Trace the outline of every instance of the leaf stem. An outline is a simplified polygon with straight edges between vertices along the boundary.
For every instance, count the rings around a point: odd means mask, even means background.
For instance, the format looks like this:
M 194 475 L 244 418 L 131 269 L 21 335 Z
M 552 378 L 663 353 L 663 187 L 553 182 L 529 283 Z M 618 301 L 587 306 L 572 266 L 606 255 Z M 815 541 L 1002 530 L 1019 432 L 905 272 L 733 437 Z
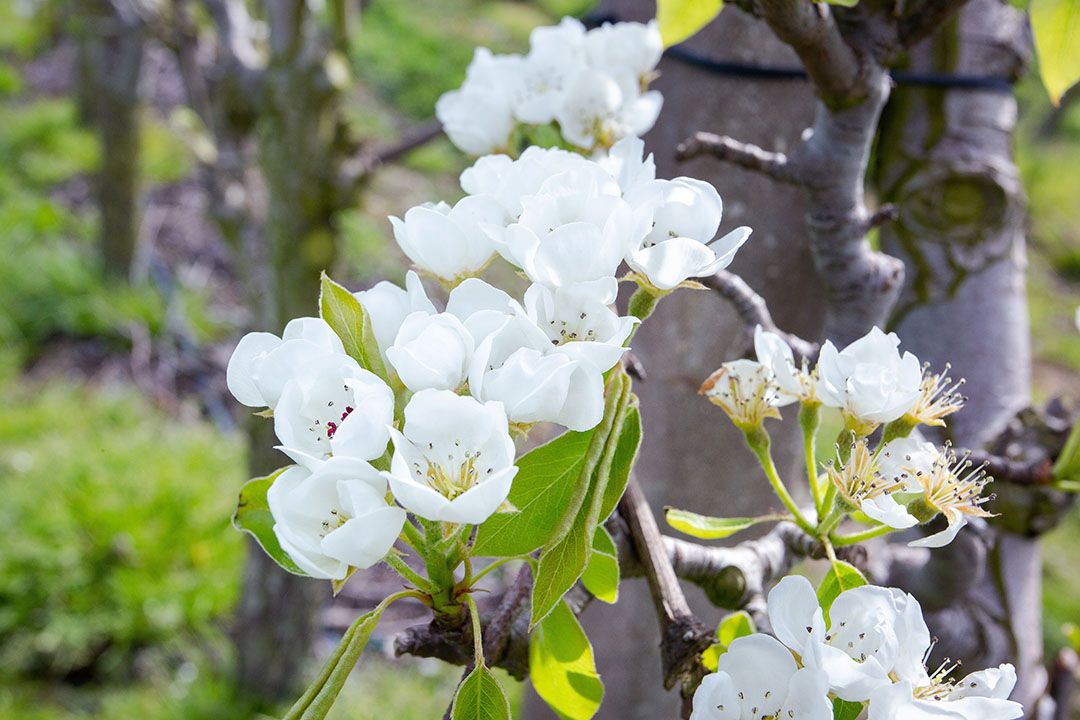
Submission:
M 804 451 L 807 473 L 807 479 L 812 495 L 818 518 L 822 517 L 822 490 L 817 470 L 816 455 L 816 436 L 820 423 L 820 403 L 804 403 L 800 406 L 799 415 L 799 421 L 803 433 Z
M 477 573 L 472 576 L 470 585 L 473 586 L 481 579 L 494 570 L 510 561 L 518 561 L 526 559 L 519 556 L 513 556 L 511 557 L 501 558 L 480 569 Z
M 433 584 L 426 578 L 421 575 L 407 564 L 400 556 L 399 556 L 392 551 L 384 558 L 384 562 L 393 569 L 406 580 L 424 592 L 431 592 L 434 588 Z
M 472 623 L 474 650 L 474 662 L 477 667 L 485 666 L 485 662 L 483 648 L 482 631 L 480 617 L 477 605 L 474 599 L 470 593 L 466 598 Z
M 865 530 L 845 535 L 831 535 L 830 539 L 833 545 L 837 547 L 855 544 L 861 542 L 882 536 L 894 530 L 895 529 L 883 523 Z
M 791 514 L 796 524 L 811 536 L 816 536 L 815 528 L 805 517 L 780 477 L 771 454 L 769 435 L 761 427 L 744 432 L 748 445 L 757 457 L 775 493 Z

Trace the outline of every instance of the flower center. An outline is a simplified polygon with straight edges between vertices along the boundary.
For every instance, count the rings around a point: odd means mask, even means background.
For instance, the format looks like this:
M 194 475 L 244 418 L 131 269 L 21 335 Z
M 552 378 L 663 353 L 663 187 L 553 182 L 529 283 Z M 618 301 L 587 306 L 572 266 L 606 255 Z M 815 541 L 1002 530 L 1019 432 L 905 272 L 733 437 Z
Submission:
M 419 462 L 413 463 L 414 473 L 419 479 L 425 479 L 430 486 L 452 501 L 473 487 L 485 477 L 493 473 L 493 468 L 480 463 L 481 451 L 466 451 L 462 456 L 453 451 L 447 453 L 444 461 L 434 455 L 435 449 L 429 442 L 428 451 L 425 455 L 426 468 Z M 454 441 L 454 447 L 460 447 L 460 441 Z
M 321 523 L 321 530 L 319 534 L 320 539 L 324 538 L 329 534 L 343 525 L 350 519 L 344 512 L 336 508 L 331 508 L 328 518 Z

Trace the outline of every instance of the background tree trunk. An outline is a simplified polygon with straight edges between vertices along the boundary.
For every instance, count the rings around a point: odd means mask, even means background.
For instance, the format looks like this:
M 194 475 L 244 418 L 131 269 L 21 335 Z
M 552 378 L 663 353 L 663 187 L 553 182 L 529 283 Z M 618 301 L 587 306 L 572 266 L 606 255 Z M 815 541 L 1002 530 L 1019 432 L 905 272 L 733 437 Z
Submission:
M 259 74 L 254 135 L 263 199 L 256 211 L 262 221 L 257 241 L 240 249 L 241 262 L 251 262 L 249 283 L 251 303 L 258 315 L 257 328 L 279 332 L 290 318 L 317 315 L 321 271 L 332 271 L 336 256 L 335 215 L 355 202 L 349 187 L 341 185 L 341 167 L 350 150 L 341 105 L 342 78 L 334 78 L 327 72 L 329 44 L 306 11 L 292 13 L 291 2 L 266 2 L 271 33 L 269 63 Z M 238 672 L 241 685 L 259 698 L 288 699 L 302 682 L 301 674 L 319 628 L 320 612 L 329 597 L 327 583 L 288 575 L 253 546 L 245 580 L 244 599 L 237 617 Z M 272 447 L 277 443 L 269 422 L 253 423 L 248 437 L 252 476 L 263 475 L 289 462 Z
M 137 205 L 139 158 L 139 84 L 145 40 L 142 22 L 130 8 L 125 9 L 109 0 L 81 0 L 76 21 L 81 32 L 77 62 L 78 94 L 82 119 L 92 124 L 100 141 L 100 167 L 95 181 L 100 216 L 99 247 L 104 270 L 110 276 L 124 278 L 128 276 L 135 253 L 138 231 L 138 214 Z
M 794 143 L 813 116 L 813 94 L 804 82 L 765 82 L 717 75 L 668 57 L 660 63 L 661 77 L 652 85 L 663 93 L 665 106 L 655 129 L 645 138 L 647 151 L 655 153 L 659 177 L 692 176 L 713 182 L 725 202 L 721 233 L 745 223 L 755 230 L 732 267 L 775 308 L 774 319 L 786 330 L 812 337 L 821 329 L 821 292 L 805 240 L 803 192 L 705 158 L 680 165 L 675 162 L 675 146 L 698 129 L 727 134 L 780 151 Z M 744 328 L 725 301 L 711 291 L 684 291 L 665 298 L 633 343 L 649 377 L 634 387 L 642 399 L 646 436 L 636 471 L 653 508 L 681 506 L 705 513 L 734 516 L 762 513 L 780 506 L 741 436 L 720 410 L 696 395 L 701 382 L 724 361 L 738 357 L 750 347 Z M 658 628 L 645 580 L 625 581 L 616 607 L 593 603 L 584 615 L 585 627 L 596 648 L 598 669 L 604 679 L 606 695 L 598 717 L 630 720 L 678 717 L 680 698 L 662 690 Z M 796 66 L 797 59 L 764 25 L 731 8 L 687 45 L 715 59 Z M 801 472 L 795 453 L 798 430 L 795 412 L 772 428 L 780 468 Z M 651 0 L 611 0 L 600 7 L 624 20 L 646 21 L 656 13 Z M 692 607 L 706 623 L 716 623 L 722 615 L 697 588 L 686 587 Z M 529 717 L 550 717 L 550 710 L 534 697 L 529 701 Z
M 1025 279 L 1024 195 L 1011 151 L 1018 107 L 1011 93 L 962 89 L 921 89 L 900 87 L 884 113 L 878 149 L 877 183 L 883 200 L 898 204 L 900 220 L 881 228 L 882 248 L 905 261 L 908 281 L 892 322 L 907 348 L 938 369 L 951 361 L 954 376 L 967 378 L 968 406 L 950 419 L 949 435 L 961 447 L 979 447 L 1001 432 L 1008 420 L 1030 401 L 1031 355 Z M 1032 713 L 1046 682 L 1042 653 L 1040 550 L 1038 539 L 1002 530 L 992 537 L 984 572 L 964 573 L 973 564 L 971 538 L 961 538 L 956 548 L 934 553 L 932 573 L 957 572 L 968 577 L 970 589 L 945 608 L 940 593 L 921 593 L 932 632 L 942 640 L 934 655 L 963 659 L 965 666 L 980 668 L 1008 661 L 1016 664 L 1021 681 L 1014 696 Z M 1022 12 L 998 0 L 971 0 L 956 18 L 910 53 L 910 67 L 916 71 L 995 76 L 1009 81 L 1018 77 L 1030 56 L 1029 33 Z

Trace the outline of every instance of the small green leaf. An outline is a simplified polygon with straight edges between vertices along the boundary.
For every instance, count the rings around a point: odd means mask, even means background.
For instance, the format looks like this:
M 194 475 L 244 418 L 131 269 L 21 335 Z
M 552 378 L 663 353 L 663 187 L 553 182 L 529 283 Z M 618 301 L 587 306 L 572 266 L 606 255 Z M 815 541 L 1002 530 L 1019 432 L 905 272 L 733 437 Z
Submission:
M 252 535 L 268 556 L 284 569 L 296 575 L 307 576 L 296 564 L 281 547 L 273 530 L 274 520 L 267 504 L 267 492 L 275 479 L 285 471 L 288 467 L 282 468 L 267 476 L 252 479 L 242 486 L 239 495 L 237 508 L 232 518 L 232 523 L 235 528 Z
M 824 0 L 829 4 L 841 6 L 846 7 L 852 7 L 858 4 L 859 0 Z
M 830 569 L 822 580 L 818 590 L 818 598 L 828 622 L 829 610 L 835 600 L 842 592 L 868 584 L 866 579 L 859 570 L 845 561 L 838 560 L 833 562 Z
M 833 714 L 834 720 L 856 720 L 863 709 L 863 704 L 859 702 L 846 701 L 839 698 L 833 699 Z
M 474 555 L 489 557 L 510 557 L 528 554 L 548 543 L 560 520 L 572 504 L 572 500 L 583 481 L 580 477 L 585 455 L 592 439 L 593 431 L 583 432 L 568 432 L 520 457 L 516 462 L 518 469 L 508 499 L 519 512 L 493 515 L 478 528 L 474 551 Z
M 657 0 L 657 19 L 664 47 L 669 47 L 685 40 L 694 35 L 717 16 L 723 7 L 723 0 Z
M 530 637 L 529 648 L 529 664 L 530 678 L 537 693 L 559 717 L 568 720 L 587 720 L 595 715 L 602 701 L 604 688 L 596 670 L 592 647 L 577 619 L 565 602 L 559 602 L 549 615 L 540 623 Z
M 454 697 L 451 714 L 452 720 L 510 720 L 511 714 L 509 702 L 503 689 L 494 674 L 484 665 L 478 665 L 460 684 Z
M 1039 67 L 1043 82 L 1054 104 L 1058 104 L 1063 94 L 1080 79 L 1080 0 L 1031 0 L 1029 14 L 1039 61 Z
M 721 518 L 706 516 L 673 508 L 665 508 L 665 517 L 668 524 L 673 528 L 685 534 L 702 539 L 720 539 L 728 537 L 750 527 L 761 520 L 753 518 Z
M 727 650 L 722 644 L 716 643 L 706 648 L 702 653 L 701 657 L 703 666 L 710 672 L 717 672 L 719 657 Z
M 597 527 L 592 543 L 592 551 L 581 579 L 584 586 L 596 597 L 602 601 L 611 604 L 617 603 L 620 574 L 616 548 L 611 536 L 602 525 Z
M 756 626 L 751 616 L 745 611 L 737 611 L 724 617 L 718 626 L 717 637 L 720 643 L 726 647 L 730 646 L 735 639 L 753 634 L 756 630 Z
M 717 668 L 719 657 L 726 652 L 731 643 L 738 638 L 752 634 L 756 631 L 756 625 L 750 615 L 744 611 L 737 611 L 726 616 L 722 619 L 718 627 L 717 634 L 718 642 L 708 647 L 702 654 L 702 661 L 707 670 L 715 672 Z
M 354 359 L 364 368 L 384 379 L 388 379 L 387 371 L 380 354 L 371 325 L 371 321 L 358 299 L 344 287 L 334 281 L 324 272 L 321 278 L 321 289 L 319 303 L 321 316 L 340 338 L 347 354 Z

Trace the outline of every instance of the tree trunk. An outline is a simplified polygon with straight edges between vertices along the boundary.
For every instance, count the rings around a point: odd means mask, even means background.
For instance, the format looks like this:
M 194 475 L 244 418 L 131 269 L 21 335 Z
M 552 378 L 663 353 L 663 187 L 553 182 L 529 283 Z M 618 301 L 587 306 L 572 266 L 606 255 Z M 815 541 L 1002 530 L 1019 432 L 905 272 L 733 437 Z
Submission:
M 131 13 L 121 12 L 120 8 L 107 0 L 84 0 L 81 9 L 80 25 L 83 29 L 78 56 L 78 77 L 86 87 L 84 92 L 79 92 L 81 113 L 84 120 L 91 120 L 99 137 L 101 155 L 96 187 L 100 217 L 99 248 L 104 270 L 110 277 L 127 278 L 135 252 L 138 230 L 137 204 L 139 157 L 139 83 L 143 54 L 144 35 L 141 21 Z
M 892 321 L 905 346 L 938 370 L 951 361 L 954 376 L 967 378 L 968 406 L 950 419 L 949 436 L 961 447 L 979 447 L 999 433 L 1009 419 L 1030 401 L 1031 357 L 1025 282 L 1024 196 L 1011 152 L 1017 109 L 1012 94 L 992 91 L 901 87 L 896 91 L 883 118 L 878 149 L 877 183 L 883 200 L 898 204 L 900 219 L 881 229 L 883 249 L 905 261 L 908 281 Z M 970 586 L 944 608 L 941 590 L 922 593 L 932 633 L 941 639 L 934 657 L 948 656 L 976 669 L 1008 661 L 1016 664 L 1021 681 L 1014 696 L 1032 713 L 1046 681 L 1042 658 L 1040 551 L 1037 539 L 997 529 L 988 542 L 985 572 L 969 572 L 983 551 L 972 534 L 958 539 L 956 547 L 935 552 L 921 574 L 963 576 Z M 971 0 L 956 18 L 910 53 L 910 67 L 918 71 L 1017 78 L 1030 55 L 1028 32 L 1021 12 L 998 0 Z
M 648 152 L 654 152 L 660 177 L 687 175 L 711 181 L 722 195 L 725 211 L 721 233 L 745 223 L 755 230 L 732 267 L 768 300 L 779 326 L 811 338 L 821 329 L 821 292 L 805 240 L 803 192 L 705 158 L 680 165 L 675 162 L 675 145 L 699 130 L 730 134 L 741 139 L 782 150 L 796 141 L 813 116 L 813 94 L 804 82 L 762 82 L 718 75 L 666 57 L 654 86 L 663 92 L 665 105 L 656 128 L 645 138 Z M 635 387 L 641 398 L 646 434 L 637 473 L 654 510 L 670 505 L 718 515 L 737 516 L 760 514 L 779 505 L 741 435 L 718 409 L 696 394 L 701 382 L 724 361 L 738 357 L 750 347 L 745 329 L 725 301 L 710 291 L 681 290 L 663 300 L 632 343 L 649 376 Z M 623 583 L 616 607 L 593 603 L 583 617 L 607 691 L 598 717 L 632 720 L 679 717 L 680 698 L 662 690 L 658 628 L 647 586 L 641 578 Z M 797 65 L 797 58 L 774 38 L 767 27 L 730 8 L 688 44 L 697 51 L 714 58 L 758 64 Z M 794 411 L 781 423 L 770 423 L 781 471 L 802 472 L 795 453 L 798 429 Z M 654 2 L 643 0 L 612 0 L 603 6 L 623 20 L 647 20 L 655 14 Z M 686 587 L 693 610 L 707 623 L 716 623 L 722 614 L 696 588 Z M 551 717 L 543 703 L 531 697 L 529 717 Z
M 282 27 L 271 22 L 273 53 L 269 66 L 262 71 L 255 134 L 261 178 L 266 195 L 259 244 L 242 248 L 241 256 L 254 265 L 248 269 L 251 303 L 260 317 L 258 327 L 279 332 L 290 318 L 317 315 L 321 272 L 331 270 L 336 257 L 335 215 L 353 201 L 338 183 L 344 148 L 339 90 L 327 82 L 324 71 L 325 47 L 304 46 L 303 20 L 297 20 L 300 26 L 289 29 L 295 43 L 281 41 Z M 245 689 L 263 699 L 285 699 L 294 694 L 318 630 L 320 612 L 329 596 L 327 583 L 288 575 L 255 548 L 251 551 L 237 631 L 240 682 Z M 249 436 L 252 475 L 264 475 L 289 461 L 271 447 L 278 443 L 268 422 L 254 424 Z M 284 14 L 271 7 L 271 14 L 280 20 Z

